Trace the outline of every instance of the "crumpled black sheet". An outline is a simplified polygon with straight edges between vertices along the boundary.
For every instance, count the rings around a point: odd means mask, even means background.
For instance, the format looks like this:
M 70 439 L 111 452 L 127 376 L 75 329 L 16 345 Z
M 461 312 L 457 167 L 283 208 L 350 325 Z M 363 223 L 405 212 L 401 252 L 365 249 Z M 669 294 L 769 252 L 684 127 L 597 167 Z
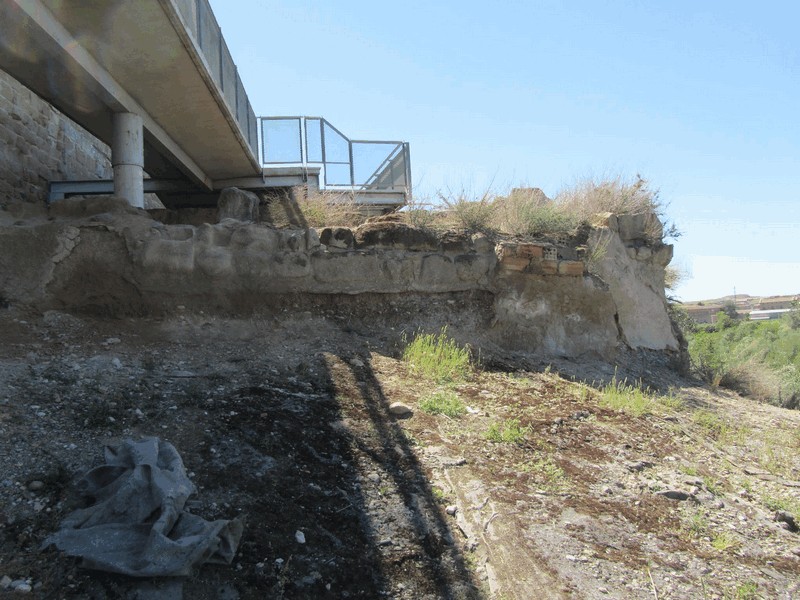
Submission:
M 60 530 L 46 539 L 43 548 L 52 544 L 69 555 L 83 558 L 82 567 L 140 577 L 167 576 L 185 576 L 204 563 L 231 564 L 244 528 L 239 519 L 209 522 L 184 510 L 185 501 L 196 489 L 187 476 L 181 457 L 171 444 L 156 438 L 145 438 L 139 441 L 125 440 L 117 446 L 105 446 L 105 465 L 92 469 L 81 478 L 77 485 L 78 491 L 88 508 L 75 510 L 62 522 Z

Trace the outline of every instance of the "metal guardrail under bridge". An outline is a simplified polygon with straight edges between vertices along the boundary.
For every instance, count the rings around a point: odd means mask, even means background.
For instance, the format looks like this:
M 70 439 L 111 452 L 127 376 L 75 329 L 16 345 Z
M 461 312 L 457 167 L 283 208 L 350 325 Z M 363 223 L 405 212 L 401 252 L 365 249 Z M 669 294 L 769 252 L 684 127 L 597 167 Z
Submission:
M 256 117 L 220 27 L 217 22 L 208 0 L 172 0 L 181 14 L 192 35 L 197 42 L 213 79 L 224 97 L 253 153 L 257 155 L 258 138 Z
M 322 170 L 321 188 L 352 192 L 357 201 L 369 204 L 403 205 L 411 199 L 410 151 L 408 142 L 353 140 L 348 138 L 325 119 L 320 117 L 259 117 L 262 166 L 267 169 L 281 165 L 307 168 L 312 165 L 320 165 Z

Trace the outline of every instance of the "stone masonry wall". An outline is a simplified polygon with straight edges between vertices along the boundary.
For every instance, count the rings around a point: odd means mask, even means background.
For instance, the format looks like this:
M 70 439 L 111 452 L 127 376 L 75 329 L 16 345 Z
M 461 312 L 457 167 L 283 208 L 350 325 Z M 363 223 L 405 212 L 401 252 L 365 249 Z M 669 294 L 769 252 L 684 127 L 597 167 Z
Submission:
M 45 202 L 47 195 L 48 180 L 111 179 L 110 147 L 100 141 L 9 75 L 0 69 L 0 201 Z

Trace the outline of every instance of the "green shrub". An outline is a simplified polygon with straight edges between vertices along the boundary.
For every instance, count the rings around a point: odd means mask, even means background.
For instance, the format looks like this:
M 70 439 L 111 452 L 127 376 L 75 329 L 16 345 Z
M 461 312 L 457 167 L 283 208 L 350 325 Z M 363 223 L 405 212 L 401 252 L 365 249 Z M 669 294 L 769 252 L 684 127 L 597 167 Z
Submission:
M 406 347 L 403 353 L 403 359 L 410 367 L 412 371 L 423 376 L 441 383 L 464 380 L 471 372 L 470 354 L 468 348 L 460 346 L 447 335 L 446 326 L 437 334 L 429 334 L 419 333 Z
M 495 232 L 521 237 L 537 237 L 549 234 L 558 235 L 574 233 L 582 224 L 589 224 L 598 213 L 630 214 L 647 213 L 662 215 L 664 207 L 658 196 L 657 190 L 653 190 L 645 180 L 638 176 L 631 183 L 619 177 L 598 181 L 587 179 L 560 191 L 552 201 L 538 188 L 517 188 L 505 195 L 495 195 L 488 190 L 479 195 L 471 193 L 463 187 L 457 191 L 449 189 L 437 193 L 439 201 L 452 215 L 458 225 L 468 231 Z M 658 219 L 652 219 L 645 236 L 649 241 L 660 242 L 665 231 Z M 666 237 L 678 235 L 674 225 L 666 228 Z
M 714 328 L 688 332 L 689 351 L 693 368 L 700 377 L 714 385 L 721 385 L 751 396 L 756 399 L 795 409 L 800 401 L 800 330 L 794 329 L 790 319 L 761 322 L 734 320 L 720 314 L 720 318 Z
M 757 600 L 762 597 L 758 592 L 758 585 L 752 581 L 748 581 L 736 586 L 733 597 L 726 594 L 726 599 L 730 598 L 733 600 Z
M 441 414 L 454 418 L 463 415 L 466 411 L 466 406 L 460 399 L 457 394 L 451 391 L 439 391 L 431 395 L 425 397 L 419 402 L 419 406 L 422 411 L 432 415 Z
M 733 424 L 728 420 L 710 411 L 703 409 L 698 409 L 692 415 L 692 421 L 698 426 L 704 430 L 709 437 L 721 443 L 725 444 L 730 443 L 743 444 L 750 433 L 750 428 L 743 426 L 737 426 Z
M 790 513 L 795 516 L 800 517 L 800 500 L 786 496 L 771 496 L 767 495 L 761 499 L 765 507 L 773 511 L 785 511 Z

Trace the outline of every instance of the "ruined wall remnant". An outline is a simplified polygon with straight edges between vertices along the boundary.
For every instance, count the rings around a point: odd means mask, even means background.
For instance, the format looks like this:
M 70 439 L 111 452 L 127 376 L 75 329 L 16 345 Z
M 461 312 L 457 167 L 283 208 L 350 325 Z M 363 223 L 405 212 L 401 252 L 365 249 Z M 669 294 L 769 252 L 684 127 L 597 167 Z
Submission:
M 663 288 L 664 267 L 671 256 L 671 247 L 633 234 L 636 224 L 611 216 L 592 230 L 587 247 L 576 248 L 547 243 L 494 242 L 486 236 L 452 232 L 437 234 L 382 217 L 355 228 L 278 228 L 255 221 L 254 204 L 248 196 L 228 193 L 216 223 L 168 225 L 152 219 L 150 214 L 109 196 L 56 202 L 45 217 L 21 219 L 0 211 L 0 279 L 0 292 L 7 301 L 47 308 L 113 313 L 169 312 L 180 306 L 235 314 L 267 306 L 272 298 L 301 295 L 334 298 L 417 295 L 430 297 L 443 294 L 479 297 L 484 334 L 505 348 L 548 355 L 575 356 L 592 353 L 610 358 L 619 346 L 674 351 L 679 348 L 667 316 Z
M 55 180 L 111 179 L 110 148 L 90 134 L 6 73 L 0 70 L 0 197 L 5 201 L 42 203 L 47 198 L 48 181 Z
M 615 302 L 621 334 L 625 343 L 634 348 L 641 347 L 655 349 L 668 348 L 677 351 L 678 345 L 666 308 L 664 280 L 665 268 L 672 259 L 673 247 L 661 241 L 663 233 L 661 224 L 653 214 L 623 215 L 619 216 L 608 214 L 602 217 L 590 235 L 589 244 L 593 257 L 591 271 L 607 284 Z

